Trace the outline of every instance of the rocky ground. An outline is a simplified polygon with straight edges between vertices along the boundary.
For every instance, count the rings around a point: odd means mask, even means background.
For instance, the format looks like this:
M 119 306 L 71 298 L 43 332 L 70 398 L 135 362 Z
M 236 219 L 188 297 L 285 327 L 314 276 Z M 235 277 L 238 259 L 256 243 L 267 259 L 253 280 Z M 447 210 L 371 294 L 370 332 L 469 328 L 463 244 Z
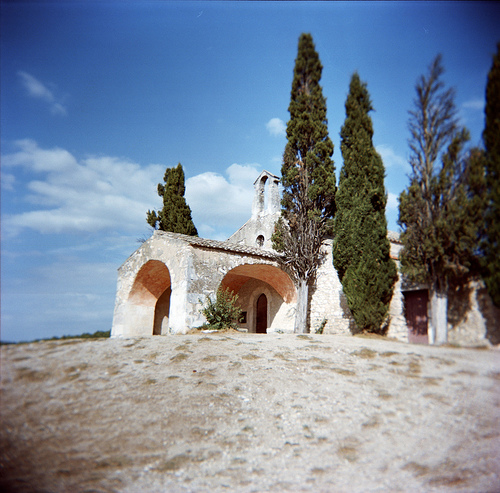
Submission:
M 496 349 L 464 349 L 410 345 L 387 340 L 321 335 L 262 335 L 229 333 L 127 339 L 77 340 L 50 341 L 1 347 L 0 491 L 28 492 L 226 492 L 300 491 L 323 492 L 410 491 L 500 491 L 500 351 Z

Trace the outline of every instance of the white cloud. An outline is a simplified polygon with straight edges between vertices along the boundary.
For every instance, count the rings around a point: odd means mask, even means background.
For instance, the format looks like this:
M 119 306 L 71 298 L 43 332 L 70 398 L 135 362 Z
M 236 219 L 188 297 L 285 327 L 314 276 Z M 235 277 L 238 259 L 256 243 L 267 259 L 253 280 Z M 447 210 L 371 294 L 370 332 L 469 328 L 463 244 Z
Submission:
M 215 239 L 226 239 L 240 227 L 250 218 L 253 195 L 253 184 L 260 171 L 258 164 L 245 165 L 233 164 L 226 169 L 227 179 L 219 173 L 207 172 L 189 178 L 186 182 L 186 199 L 192 210 L 194 222 L 202 236 L 208 233 Z
M 485 99 L 476 98 L 465 102 L 462 105 L 463 108 L 474 110 L 484 110 L 485 104 Z
M 267 122 L 266 127 L 270 134 L 274 136 L 282 136 L 286 135 L 286 124 L 279 118 L 273 118 Z
M 9 167 L 22 167 L 29 171 L 42 175 L 27 183 L 28 193 L 25 198 L 32 206 L 32 210 L 14 214 L 4 214 L 3 225 L 7 232 L 12 235 L 26 228 L 45 233 L 92 232 L 105 230 L 112 231 L 140 231 L 144 229 L 146 211 L 154 207 L 156 185 L 164 170 L 160 165 L 143 166 L 113 157 L 89 157 L 79 161 L 69 152 L 61 148 L 41 149 L 34 141 L 28 140 L 16 141 L 19 151 L 2 157 L 3 165 Z
M 383 161 L 385 168 L 397 167 L 401 168 L 406 171 L 409 171 L 409 165 L 406 159 L 396 154 L 390 146 L 386 145 L 376 145 L 376 150 L 380 155 Z
M 45 234 L 62 234 L 78 232 L 127 232 L 140 235 L 147 227 L 145 219 L 147 210 L 161 207 L 161 201 L 156 192 L 157 184 L 163 176 L 165 168 L 161 165 L 142 166 L 126 160 L 108 156 L 91 156 L 80 160 L 63 148 L 41 149 L 34 140 L 25 139 L 16 141 L 17 151 L 1 157 L 4 168 L 23 168 L 35 176 L 26 184 L 24 200 L 29 205 L 28 210 L 12 214 L 4 213 L 3 226 L 6 233 L 12 236 L 27 228 Z M 258 164 L 239 165 L 235 163 L 227 168 L 224 176 L 218 173 L 206 172 L 186 179 L 186 199 L 192 210 L 193 218 L 200 235 L 216 239 L 226 239 L 250 218 L 253 195 L 253 183 L 261 170 Z
M 257 164 L 253 164 L 241 165 L 235 163 L 227 168 L 226 172 L 229 177 L 229 182 L 233 185 L 240 185 L 246 187 L 251 186 L 256 179 L 259 173 L 258 169 L 261 167 Z
M 19 70 L 18 75 L 21 79 L 21 83 L 26 89 L 29 96 L 43 101 L 49 104 L 49 107 L 52 114 L 57 115 L 65 116 L 67 113 L 66 107 L 62 104 L 62 100 L 57 100 L 53 92 L 47 86 L 30 74 Z
M 390 192 L 389 191 L 388 195 L 386 208 L 390 210 L 394 210 L 398 211 L 399 206 L 398 195 Z

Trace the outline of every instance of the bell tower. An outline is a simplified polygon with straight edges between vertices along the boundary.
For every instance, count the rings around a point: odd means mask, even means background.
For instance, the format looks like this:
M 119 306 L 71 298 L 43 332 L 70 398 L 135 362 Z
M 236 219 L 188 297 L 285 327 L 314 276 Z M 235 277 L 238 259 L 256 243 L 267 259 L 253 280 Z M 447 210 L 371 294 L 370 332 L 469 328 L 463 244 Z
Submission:
M 274 231 L 274 226 L 281 213 L 280 200 L 279 177 L 265 170 L 259 174 L 254 183 L 254 195 L 251 218 L 233 235 L 227 240 L 236 243 L 272 250 L 272 246 L 271 237 Z

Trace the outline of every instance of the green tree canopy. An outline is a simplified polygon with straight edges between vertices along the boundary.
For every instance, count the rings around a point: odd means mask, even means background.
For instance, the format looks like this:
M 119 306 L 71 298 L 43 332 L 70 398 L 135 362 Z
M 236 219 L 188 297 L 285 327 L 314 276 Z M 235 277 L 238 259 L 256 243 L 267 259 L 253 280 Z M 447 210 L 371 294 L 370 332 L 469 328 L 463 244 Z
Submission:
M 164 177 L 164 184 L 158 184 L 157 193 L 163 200 L 163 207 L 159 212 L 147 210 L 147 223 L 156 229 L 194 236 L 198 236 L 197 230 L 192 220 L 191 214 L 191 210 L 184 197 L 185 191 L 185 178 L 183 169 L 180 162 L 176 168 L 167 168 Z
M 344 162 L 340 172 L 339 185 L 336 197 L 335 236 L 333 250 L 334 265 L 338 272 L 348 304 L 359 331 L 381 333 L 387 328 L 389 303 L 392 297 L 394 284 L 397 279 L 397 271 L 395 263 L 390 256 L 390 243 L 387 237 L 387 225 L 385 210 L 387 198 L 384 183 L 385 170 L 381 157 L 376 151 L 372 142 L 373 132 L 372 123 L 369 113 L 373 109 L 366 83 L 361 82 L 358 74 L 354 73 L 351 79 L 349 91 L 345 105 L 347 117 L 341 130 L 341 150 Z
M 483 137 L 485 148 L 486 204 L 484 239 L 481 246 L 483 251 L 484 280 L 494 303 L 500 307 L 500 186 L 500 43 L 497 43 L 497 52 L 493 58 L 493 63 L 488 76 L 486 91 L 485 126 Z
M 468 130 L 458 127 L 453 89 L 445 89 L 441 76 L 444 70 L 441 64 L 441 56 L 437 56 L 429 68 L 429 74 L 420 78 L 416 86 L 415 109 L 410 112 L 409 128 L 411 133 L 409 143 L 411 152 L 410 159 L 412 170 L 409 188 L 400 194 L 399 223 L 402 229 L 401 240 L 404 247 L 400 254 L 402 272 L 412 280 L 428 284 L 431 296 L 431 317 L 429 342 L 447 342 L 447 309 L 449 290 L 475 273 L 475 262 L 480 226 L 478 222 L 482 212 L 473 209 L 479 204 L 476 194 L 481 185 L 473 181 L 481 178 L 477 168 L 481 162 L 476 153 L 467 153 L 464 146 L 469 139 Z
M 273 237 L 273 247 L 278 251 L 283 253 L 283 260 L 296 279 L 298 287 L 298 303 L 295 327 L 295 332 L 307 332 L 308 289 L 323 258 L 321 247 L 326 236 L 331 234 L 335 209 L 335 182 L 334 165 L 331 157 L 333 153 L 333 144 L 328 134 L 327 109 L 320 82 L 322 71 L 322 66 L 310 34 L 302 34 L 299 39 L 298 54 L 295 63 L 289 109 L 290 117 L 287 126 L 287 142 L 283 157 L 281 182 L 283 186 L 282 217 L 278 222 Z

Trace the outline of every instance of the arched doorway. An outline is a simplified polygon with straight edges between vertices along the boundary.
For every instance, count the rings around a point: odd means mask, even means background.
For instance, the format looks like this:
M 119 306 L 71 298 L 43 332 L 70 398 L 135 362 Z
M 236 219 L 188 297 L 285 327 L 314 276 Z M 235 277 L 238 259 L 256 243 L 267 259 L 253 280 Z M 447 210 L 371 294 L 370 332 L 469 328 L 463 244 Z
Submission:
M 256 333 L 267 333 L 267 297 L 262 293 L 259 297 L 257 301 L 256 318 Z

